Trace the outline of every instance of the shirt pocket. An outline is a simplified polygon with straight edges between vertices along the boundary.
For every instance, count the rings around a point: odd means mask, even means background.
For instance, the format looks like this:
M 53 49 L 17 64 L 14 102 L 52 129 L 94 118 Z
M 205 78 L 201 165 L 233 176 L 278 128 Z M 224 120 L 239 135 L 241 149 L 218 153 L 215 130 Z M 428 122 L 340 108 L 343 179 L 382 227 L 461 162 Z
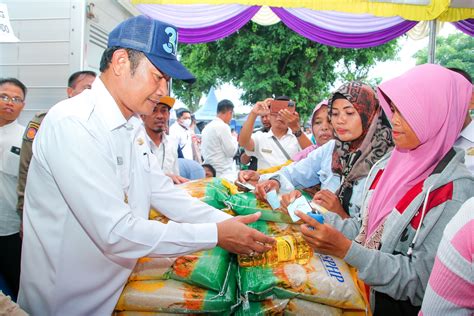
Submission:
M 4 151 L 2 167 L 4 173 L 17 177 L 19 173 L 19 169 L 20 155 L 16 153 L 11 152 L 12 148 L 10 147 L 5 153 Z

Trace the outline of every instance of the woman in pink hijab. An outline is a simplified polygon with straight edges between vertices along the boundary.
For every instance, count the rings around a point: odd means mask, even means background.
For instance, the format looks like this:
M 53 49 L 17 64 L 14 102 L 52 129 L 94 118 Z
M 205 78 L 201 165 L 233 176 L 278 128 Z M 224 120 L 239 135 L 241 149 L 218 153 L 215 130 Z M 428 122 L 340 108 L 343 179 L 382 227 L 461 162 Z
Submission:
M 381 106 L 391 121 L 395 148 L 391 154 L 383 158 L 372 168 L 367 181 L 362 211 L 362 220 L 352 218 L 343 220 L 331 211 L 324 215 L 325 224 L 321 224 L 304 214 L 298 213 L 305 223 L 300 228 L 307 242 L 318 252 L 342 258 L 357 269 L 360 277 L 370 288 L 370 300 L 375 315 L 416 315 L 420 308 L 439 242 L 446 225 L 459 209 L 463 202 L 474 195 L 474 179 L 464 164 L 464 152 L 457 152 L 452 148 L 461 130 L 471 97 L 472 85 L 460 75 L 441 66 L 426 64 L 414 68 L 401 76 L 381 84 L 378 89 Z
M 293 155 L 292 160 L 295 162 L 299 161 L 307 157 L 312 151 L 328 142 L 329 140 L 334 139 L 333 128 L 329 119 L 328 110 L 328 100 L 324 100 L 317 105 L 313 110 L 311 117 L 311 129 L 315 142 L 316 143 L 308 147 Z

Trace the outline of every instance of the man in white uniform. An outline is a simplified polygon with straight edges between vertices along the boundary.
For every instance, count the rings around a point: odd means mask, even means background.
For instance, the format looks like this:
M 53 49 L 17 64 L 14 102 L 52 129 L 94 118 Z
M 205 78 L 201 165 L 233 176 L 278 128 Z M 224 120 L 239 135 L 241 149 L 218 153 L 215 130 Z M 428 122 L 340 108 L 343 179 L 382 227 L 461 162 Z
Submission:
M 299 122 L 299 116 L 296 112 L 291 114 L 286 108 L 278 112 L 271 112 L 270 109 L 272 99 L 268 99 L 256 103 L 249 114 L 247 120 L 240 131 L 239 144 L 245 149 L 245 153 L 249 156 L 253 156 L 258 159 L 257 166 L 258 169 L 265 169 L 280 165 L 291 159 L 293 155 L 310 145 L 310 141 L 302 131 Z M 259 116 L 270 115 L 271 129 L 267 132 L 260 132 L 252 133 L 256 118 Z M 280 97 L 277 100 L 291 101 L 286 97 Z
M 218 103 L 217 110 L 217 116 L 214 120 L 207 124 L 202 133 L 202 143 L 201 148 L 205 163 L 211 165 L 216 171 L 217 178 L 236 171 L 233 165 L 235 165 L 233 158 L 237 151 L 238 146 L 237 139 L 231 134 L 231 130 L 229 124 L 232 118 L 234 105 L 230 100 L 224 99 Z
M 151 113 L 161 97 L 168 95 L 168 83 L 171 77 L 191 82 L 195 79 L 176 59 L 177 32 L 176 27 L 140 15 L 122 22 L 109 34 L 108 47 L 102 57 L 100 69 L 102 73 L 93 83 L 92 88 L 75 97 L 56 104 L 45 118 L 33 144 L 33 157 L 30 165 L 25 196 L 24 227 L 19 303 L 31 315 L 111 315 L 129 275 L 140 257 L 177 256 L 213 247 L 217 245 L 232 252 L 250 254 L 266 251 L 274 240 L 244 225 L 257 219 L 259 215 L 233 218 L 191 197 L 182 190 L 175 188 L 170 179 L 155 165 L 156 161 L 146 141 L 146 133 L 139 115 Z M 171 220 L 168 224 L 147 220 L 150 206 L 157 209 Z
M 169 136 L 165 133 L 169 122 L 170 110 L 173 106 L 175 102 L 174 98 L 167 96 L 163 96 L 154 109 L 152 114 L 141 116 L 144 123 L 151 149 L 157 160 L 157 165 L 165 174 L 171 178 L 174 184 L 181 184 L 190 180 L 180 176 L 178 161 L 177 147 L 174 141 L 170 140 Z
M 0 195 L 0 274 L 6 282 L 14 299 L 18 293 L 20 273 L 20 266 L 21 246 L 20 229 L 21 221 L 20 216 L 16 209 L 17 198 L 16 191 L 16 187 L 18 179 L 21 143 L 24 130 L 24 126 L 18 124 L 17 119 L 24 107 L 24 101 L 26 93 L 26 88 L 24 84 L 15 78 L 0 79 Z

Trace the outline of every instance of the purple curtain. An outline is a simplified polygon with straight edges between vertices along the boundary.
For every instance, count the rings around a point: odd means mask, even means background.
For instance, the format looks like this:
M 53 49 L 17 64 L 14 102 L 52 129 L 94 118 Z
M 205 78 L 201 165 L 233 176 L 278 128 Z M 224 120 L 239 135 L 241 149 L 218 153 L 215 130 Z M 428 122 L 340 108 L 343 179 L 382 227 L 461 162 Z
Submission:
M 223 38 L 232 34 L 238 30 L 242 27 L 257 13 L 261 6 L 252 6 L 247 9 L 241 13 L 235 16 L 230 19 L 212 26 L 205 27 L 199 28 L 179 28 L 179 41 L 183 43 L 187 43 L 192 44 L 210 42 L 218 40 Z
M 474 37 L 474 19 L 470 18 L 472 19 L 468 19 L 452 23 L 456 28 L 465 33 L 469 35 Z
M 364 48 L 376 46 L 383 44 L 405 33 L 416 25 L 417 21 L 405 21 L 399 24 L 383 30 L 373 32 L 356 34 L 349 34 L 326 30 L 322 28 L 315 26 L 296 17 L 283 8 L 271 7 L 273 11 L 282 21 L 288 27 L 299 34 L 309 39 L 326 45 L 344 48 Z

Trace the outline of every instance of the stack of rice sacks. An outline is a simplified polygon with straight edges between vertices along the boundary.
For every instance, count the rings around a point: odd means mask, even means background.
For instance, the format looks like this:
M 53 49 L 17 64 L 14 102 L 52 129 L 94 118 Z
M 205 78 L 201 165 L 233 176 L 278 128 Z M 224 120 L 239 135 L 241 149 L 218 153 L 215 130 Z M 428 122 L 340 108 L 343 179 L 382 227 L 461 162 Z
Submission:
M 200 313 L 213 314 L 258 315 L 276 314 L 295 315 L 365 315 L 369 313 L 366 298 L 363 293 L 361 284 L 358 280 L 355 270 L 339 259 L 329 256 L 314 254 L 305 265 L 292 262 L 283 263 L 273 267 L 260 266 L 250 267 L 239 267 L 235 256 L 220 248 L 195 253 L 177 258 L 140 258 L 117 304 L 115 314 L 124 316 L 185 313 L 190 314 Z M 251 214 L 258 211 L 262 212 L 262 220 L 249 225 L 270 236 L 280 236 L 299 233 L 299 225 L 292 224 L 289 216 L 272 210 L 268 204 L 256 200 L 253 193 L 238 193 L 235 186 L 223 179 L 210 178 L 187 183 L 180 186 L 193 196 L 219 209 L 239 215 Z M 168 221 L 160 214 L 153 209 L 150 213 L 150 219 Z

